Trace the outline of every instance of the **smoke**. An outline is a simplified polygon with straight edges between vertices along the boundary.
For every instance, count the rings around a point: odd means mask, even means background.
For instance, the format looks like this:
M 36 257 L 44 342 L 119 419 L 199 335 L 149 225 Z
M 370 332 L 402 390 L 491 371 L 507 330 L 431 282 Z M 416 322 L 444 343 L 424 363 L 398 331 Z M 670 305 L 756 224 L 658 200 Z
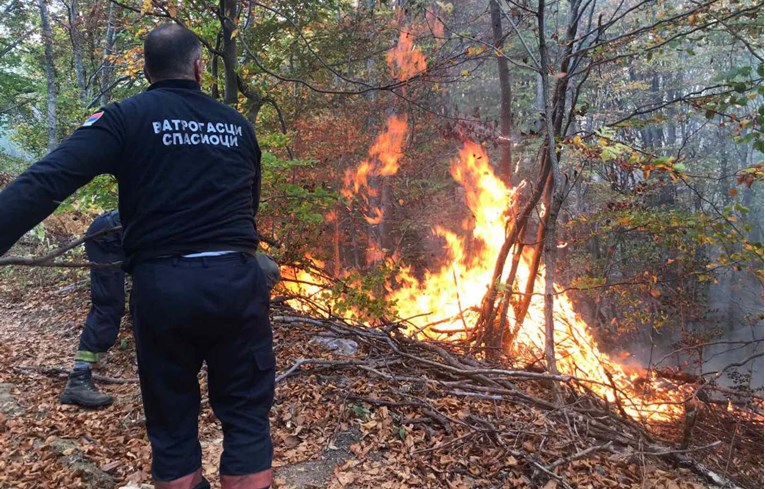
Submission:
M 718 274 L 718 282 L 709 286 L 707 294 L 707 309 L 703 320 L 689 325 L 690 336 L 694 337 L 697 343 L 707 345 L 697 348 L 684 343 L 681 332 L 654 332 L 653 337 L 646 337 L 645 342 L 636 342 L 629 349 L 630 357 L 623 360 L 625 364 L 643 368 L 676 369 L 694 375 L 702 375 L 709 380 L 714 379 L 717 385 L 729 389 L 746 391 L 750 389 L 761 393 L 764 385 L 763 352 L 763 287 L 757 278 L 747 273 L 727 270 Z
M 707 316 L 708 324 L 698 325 L 705 330 L 719 330 L 721 334 L 715 341 L 721 343 L 704 349 L 702 372 L 711 372 L 720 371 L 730 365 L 742 363 L 746 364 L 731 369 L 719 378 L 718 382 L 729 387 L 743 387 L 747 385 L 760 390 L 763 386 L 763 287 L 758 279 L 746 273 L 729 270 L 720 274 L 718 283 L 710 285 L 708 292 L 709 309 Z M 751 379 L 739 377 L 751 375 Z

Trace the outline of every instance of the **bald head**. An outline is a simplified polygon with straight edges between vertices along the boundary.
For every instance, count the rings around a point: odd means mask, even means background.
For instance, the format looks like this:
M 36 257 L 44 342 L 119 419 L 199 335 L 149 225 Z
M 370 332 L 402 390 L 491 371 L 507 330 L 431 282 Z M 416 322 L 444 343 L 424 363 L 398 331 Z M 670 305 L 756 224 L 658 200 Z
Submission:
M 152 83 L 168 79 L 195 79 L 199 82 L 201 56 L 202 50 L 199 41 L 194 33 L 178 24 L 170 23 L 158 26 L 147 35 L 144 42 L 144 56 L 145 60 L 144 71 L 148 79 Z

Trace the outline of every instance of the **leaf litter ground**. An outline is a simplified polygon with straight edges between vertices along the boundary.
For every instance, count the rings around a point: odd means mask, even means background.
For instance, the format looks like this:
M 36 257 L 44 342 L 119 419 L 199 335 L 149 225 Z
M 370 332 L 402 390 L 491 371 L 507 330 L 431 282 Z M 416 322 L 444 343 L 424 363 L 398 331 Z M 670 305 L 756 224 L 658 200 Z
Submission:
M 478 374 L 487 368 L 450 352 L 447 345 L 423 345 L 376 330 L 366 330 L 341 323 L 299 317 L 288 308 L 272 308 L 279 381 L 271 422 L 275 449 L 275 488 L 447 488 L 452 489 L 532 487 L 547 488 L 704 488 L 729 483 L 744 487 L 762 487 L 762 419 L 734 419 L 718 406 L 704 406 L 689 452 L 674 451 L 671 441 L 682 426 L 653 427 L 659 436 L 649 435 L 633 423 L 616 418 L 591 398 L 569 397 L 566 409 L 550 408 L 544 381 L 522 379 L 511 382 L 501 376 Z M 0 293 L 0 488 L 100 488 L 138 487 L 149 482 L 150 449 L 145 434 L 133 344 L 126 318 L 116 345 L 96 372 L 107 380 L 98 386 L 116 398 L 113 406 L 95 412 L 57 403 L 89 304 L 87 284 L 80 272 L 17 270 L 5 275 Z M 218 421 L 204 400 L 200 420 L 205 472 L 218 487 L 215 470 L 221 449 L 222 436 Z M 347 358 L 310 341 L 317 334 L 351 338 L 361 344 L 357 354 Z M 200 376 L 206 400 L 204 371 Z

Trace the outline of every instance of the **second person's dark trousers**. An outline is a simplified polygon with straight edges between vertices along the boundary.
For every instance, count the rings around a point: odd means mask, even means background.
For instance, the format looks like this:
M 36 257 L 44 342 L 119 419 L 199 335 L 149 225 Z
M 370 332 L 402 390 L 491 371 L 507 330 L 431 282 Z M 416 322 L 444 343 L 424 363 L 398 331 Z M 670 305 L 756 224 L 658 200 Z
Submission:
M 91 282 L 91 307 L 82 332 L 75 360 L 94 362 L 99 361 L 115 343 L 125 307 L 125 273 L 119 268 L 91 268 L 90 274 Z M 121 231 L 115 231 L 86 240 L 85 249 L 89 261 L 96 263 L 116 263 L 124 260 Z M 89 228 L 86 234 L 91 235 L 113 227 L 120 223 L 112 216 L 116 213 L 110 212 L 97 217 Z

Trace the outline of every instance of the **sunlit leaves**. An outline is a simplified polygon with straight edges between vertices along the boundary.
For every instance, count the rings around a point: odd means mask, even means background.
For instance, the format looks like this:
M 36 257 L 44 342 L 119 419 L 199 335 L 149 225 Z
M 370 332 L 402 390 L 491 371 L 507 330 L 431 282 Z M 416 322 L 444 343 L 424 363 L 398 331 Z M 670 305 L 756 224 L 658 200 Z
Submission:
M 736 176 L 738 185 L 744 185 L 750 189 L 754 182 L 763 182 L 763 164 L 759 164 L 751 167 L 746 168 L 739 171 Z

